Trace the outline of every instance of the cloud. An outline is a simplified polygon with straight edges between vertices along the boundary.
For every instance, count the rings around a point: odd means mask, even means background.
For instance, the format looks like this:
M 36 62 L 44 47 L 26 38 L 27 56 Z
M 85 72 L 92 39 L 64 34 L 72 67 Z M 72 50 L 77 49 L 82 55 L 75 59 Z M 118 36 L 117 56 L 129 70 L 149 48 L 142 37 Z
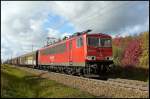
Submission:
M 119 33 L 124 30 L 128 27 L 133 27 L 138 24 L 142 24 L 140 25 L 146 24 L 143 22 L 146 22 L 149 15 L 149 13 L 148 2 L 140 1 L 135 2 L 129 1 L 123 1 L 107 2 L 97 1 L 95 2 L 91 1 L 83 2 L 79 2 L 73 1 L 75 2 L 56 2 L 56 7 L 55 11 L 59 14 L 64 16 L 73 23 L 77 30 L 78 31 L 80 31 L 88 29 L 93 29 L 94 32 L 114 33 Z
M 61 38 L 66 35 L 69 35 L 75 32 L 82 31 L 89 29 L 91 29 L 95 32 L 107 33 L 113 35 L 113 36 L 119 34 L 123 36 L 134 34 L 147 30 L 149 30 L 149 10 L 148 1 L 119 1 L 111 2 L 113 1 L 55 1 L 37 1 L 39 2 L 31 1 L 2 1 L 1 4 L 2 7 L 1 12 L 2 16 L 1 17 L 2 22 L 1 23 L 1 29 L 2 29 L 1 33 L 2 41 L 1 45 L 2 53 L 2 58 L 6 59 L 12 55 L 14 57 L 30 51 L 32 50 L 32 45 L 34 45 L 34 50 L 44 46 L 46 43 L 46 37 L 50 36 L 51 37 Z
M 5 1 L 7 2 L 2 2 L 2 18 L 1 16 L 2 22 L 2 27 L 1 25 L 2 30 L 1 34 L 2 38 L 2 46 L 1 46 L 3 50 L 2 54 L 2 58 L 6 59 L 7 58 L 12 56 L 13 57 L 24 54 L 24 53 L 32 51 L 32 46 L 33 44 L 35 49 L 39 48 L 44 45 L 44 40 L 46 39 L 47 35 L 44 30 L 43 25 L 43 20 L 46 19 L 47 13 L 48 15 L 48 11 L 41 3 L 27 2 L 14 2 L 8 1 L 10 2 Z M 38 10 L 36 9 L 41 8 L 43 9 Z

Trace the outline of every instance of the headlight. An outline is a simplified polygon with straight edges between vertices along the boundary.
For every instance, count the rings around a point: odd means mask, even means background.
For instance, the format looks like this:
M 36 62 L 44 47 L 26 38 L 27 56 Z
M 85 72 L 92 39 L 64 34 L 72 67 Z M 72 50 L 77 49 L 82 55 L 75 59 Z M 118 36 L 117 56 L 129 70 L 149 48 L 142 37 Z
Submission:
M 110 55 L 109 60 L 113 60 L 113 56 L 112 58 Z
M 87 59 L 90 60 L 96 60 L 96 57 L 94 56 L 87 56 Z
M 109 56 L 104 58 L 107 60 L 113 60 L 113 57 L 111 56 Z

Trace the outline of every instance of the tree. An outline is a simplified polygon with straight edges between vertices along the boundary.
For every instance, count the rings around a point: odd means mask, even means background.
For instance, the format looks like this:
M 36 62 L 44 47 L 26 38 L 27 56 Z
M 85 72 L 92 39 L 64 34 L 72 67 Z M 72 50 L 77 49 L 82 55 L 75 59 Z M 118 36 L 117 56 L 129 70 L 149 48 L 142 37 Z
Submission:
M 140 60 L 139 66 L 140 64 L 141 67 L 148 68 L 149 68 L 149 32 L 145 32 L 139 36 L 142 38 L 140 38 L 142 42 L 141 49 L 142 47 L 142 53 L 139 60 Z
M 113 54 L 114 62 L 116 65 L 120 65 L 121 63 L 122 56 L 123 50 L 123 49 L 115 45 L 113 45 Z
M 122 54 L 123 52 L 123 48 L 121 46 L 123 37 L 122 39 L 122 37 L 116 36 L 113 40 L 113 60 L 116 65 L 121 65 Z
M 115 47 L 120 47 L 121 43 L 122 37 L 117 36 L 117 38 L 116 36 L 113 40 L 113 45 L 117 46 Z
M 130 65 L 135 66 L 139 64 L 139 58 L 142 52 L 141 45 L 141 40 L 137 39 L 135 39 L 131 41 L 126 48 L 125 48 L 123 57 L 122 61 L 121 61 L 123 65 Z

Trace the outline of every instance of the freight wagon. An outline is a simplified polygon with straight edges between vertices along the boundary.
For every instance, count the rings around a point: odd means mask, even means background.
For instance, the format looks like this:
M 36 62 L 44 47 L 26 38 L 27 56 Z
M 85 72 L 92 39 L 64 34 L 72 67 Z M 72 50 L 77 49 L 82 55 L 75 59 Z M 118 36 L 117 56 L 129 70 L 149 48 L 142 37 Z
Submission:
M 25 66 L 34 67 L 36 64 L 37 66 L 36 54 L 37 56 L 36 52 L 37 54 L 37 51 L 33 51 L 35 52 L 28 53 L 19 57 L 18 58 L 18 64 L 23 66 L 27 65 Z

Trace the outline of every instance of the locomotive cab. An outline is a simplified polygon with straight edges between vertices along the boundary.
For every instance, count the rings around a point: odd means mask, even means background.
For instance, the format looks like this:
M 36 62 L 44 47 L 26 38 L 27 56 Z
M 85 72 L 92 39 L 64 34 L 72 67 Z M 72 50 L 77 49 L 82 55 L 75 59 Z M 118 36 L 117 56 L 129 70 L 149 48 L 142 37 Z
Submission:
M 86 53 L 86 59 L 85 59 L 88 66 L 92 67 L 94 69 L 95 67 L 98 71 L 102 71 L 105 72 L 109 70 L 110 70 L 110 67 L 111 69 L 113 63 L 112 50 L 112 40 L 110 36 L 105 34 L 100 33 L 98 34 L 87 34 L 86 37 L 87 52 Z

